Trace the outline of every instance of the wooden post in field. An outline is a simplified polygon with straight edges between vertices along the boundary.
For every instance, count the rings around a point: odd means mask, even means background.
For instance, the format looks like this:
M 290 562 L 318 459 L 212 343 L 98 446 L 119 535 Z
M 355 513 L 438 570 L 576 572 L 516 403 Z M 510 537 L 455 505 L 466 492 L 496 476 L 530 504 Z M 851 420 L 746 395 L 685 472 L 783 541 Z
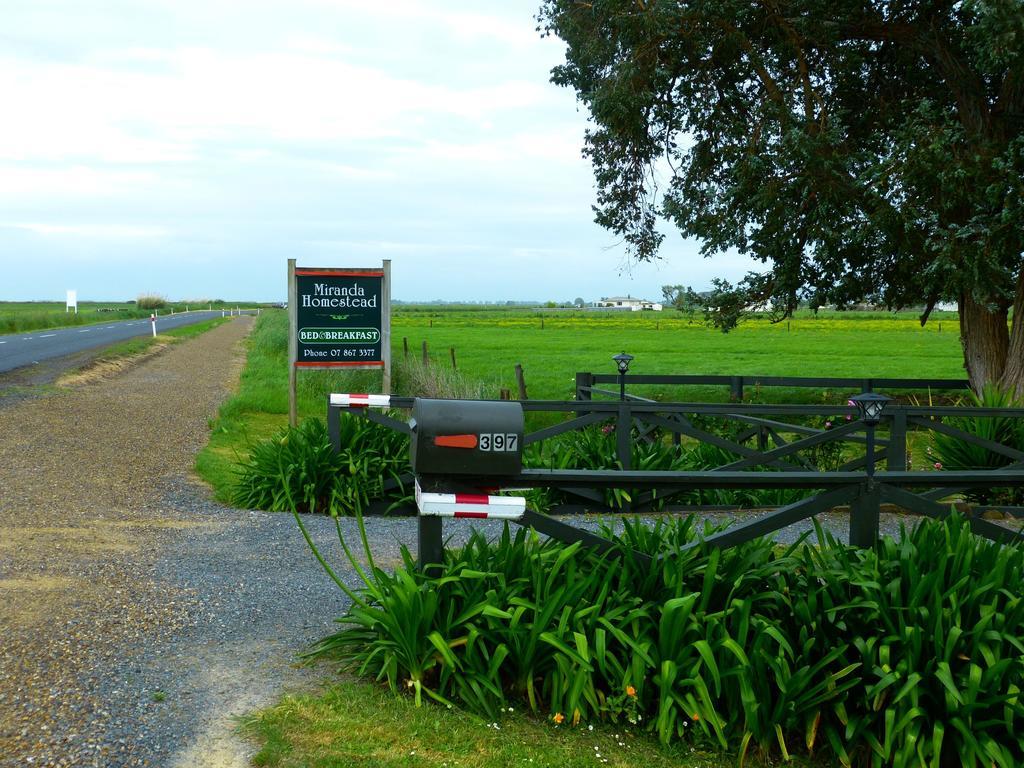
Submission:
M 451 362 L 453 370 L 457 370 L 456 357 L 455 346 L 450 347 L 450 354 Z
M 517 363 L 515 367 L 515 372 L 518 388 L 519 396 L 519 400 L 523 401 L 528 400 L 523 368 L 522 365 Z
M 545 318 L 541 317 L 540 326 L 541 330 L 545 329 L 544 328 L 544 319 Z
M 408 338 L 403 336 L 403 345 L 404 359 L 407 361 L 409 357 L 409 351 Z
M 499 399 L 502 400 L 507 401 L 511 400 L 511 390 L 506 388 L 501 388 L 499 392 Z
M 429 366 L 428 346 L 427 341 L 423 339 L 422 346 L 422 361 L 424 366 Z

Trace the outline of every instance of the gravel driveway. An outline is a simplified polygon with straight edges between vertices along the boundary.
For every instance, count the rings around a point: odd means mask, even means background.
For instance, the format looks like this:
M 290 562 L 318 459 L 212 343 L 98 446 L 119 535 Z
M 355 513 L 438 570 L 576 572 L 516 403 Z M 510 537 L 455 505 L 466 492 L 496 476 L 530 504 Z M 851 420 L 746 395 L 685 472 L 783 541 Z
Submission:
M 170 349 L 115 378 L 40 398 L 7 402 L 0 410 L 0 701 L 0 766 L 246 766 L 249 747 L 231 736 L 232 716 L 272 702 L 283 688 L 310 684 L 312 673 L 291 667 L 295 652 L 324 633 L 342 608 L 289 518 L 212 507 L 204 488 L 189 477 L 195 454 L 206 440 L 208 422 L 238 376 L 242 341 L 252 321 L 242 318 Z
M 283 691 L 312 686 L 326 673 L 294 666 L 295 653 L 329 632 L 345 607 L 340 593 L 314 560 L 290 516 L 231 510 L 211 502 L 206 488 L 190 476 L 195 454 L 206 441 L 208 420 L 236 382 L 242 359 L 241 344 L 252 319 L 244 317 L 172 348 L 115 378 L 39 398 L 7 401 L 0 415 L 0 766 L 153 766 L 163 768 L 246 766 L 253 748 L 233 735 L 234 717 L 274 702 Z M 378 518 L 366 522 L 378 562 L 397 562 L 399 543 L 415 544 L 415 520 Z M 306 522 L 328 558 L 341 562 L 331 520 L 315 517 Z M 818 519 L 842 538 L 846 536 L 846 515 L 821 515 Z M 446 523 L 446 534 L 458 542 L 470 530 L 465 520 Z M 883 515 L 883 532 L 895 532 L 902 517 Z M 341 522 L 351 542 L 357 539 L 353 520 Z M 596 527 L 593 517 L 580 524 Z

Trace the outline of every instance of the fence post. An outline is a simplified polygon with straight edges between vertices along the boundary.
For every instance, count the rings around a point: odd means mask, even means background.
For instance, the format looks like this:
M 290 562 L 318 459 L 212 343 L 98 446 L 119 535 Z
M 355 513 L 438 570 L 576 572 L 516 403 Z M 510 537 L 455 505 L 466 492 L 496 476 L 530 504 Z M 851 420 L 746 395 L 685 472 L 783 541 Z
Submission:
M 887 471 L 907 471 L 907 413 L 901 409 L 891 412 L 889 443 L 887 451 Z
M 420 515 L 418 519 L 418 566 L 421 571 L 426 571 L 429 565 L 431 571 L 439 570 L 436 566 L 444 562 L 444 550 L 442 534 L 442 521 L 440 517 Z
M 456 357 L 456 353 L 454 345 L 453 347 L 450 347 L 450 357 L 453 370 L 457 370 Z
M 519 400 L 522 401 L 528 400 L 523 368 L 521 364 L 517 363 L 515 367 L 515 374 L 518 386 Z
M 499 392 L 499 399 L 505 401 L 511 401 L 511 390 L 506 388 L 501 388 Z
M 617 458 L 623 470 L 631 470 L 631 430 L 632 422 L 630 404 L 624 401 L 619 404 L 616 427 L 616 448 Z M 631 512 L 632 502 L 628 500 L 623 502 L 621 512 Z
M 403 337 L 403 345 L 404 359 L 408 361 L 409 355 L 409 346 L 407 337 Z
M 731 379 L 730 399 L 737 402 L 741 402 L 743 398 L 743 376 L 733 376 Z
M 333 450 L 336 453 L 340 452 L 340 408 L 332 406 L 328 403 L 327 412 L 327 425 L 329 440 Z
M 881 494 L 879 484 L 872 479 L 867 479 L 861 485 L 858 493 L 851 503 L 850 508 L 850 518 L 849 541 L 850 545 L 863 548 L 869 548 L 874 546 L 878 539 Z
M 575 399 L 588 401 L 592 400 L 592 394 L 589 388 L 593 386 L 593 374 L 589 372 L 576 372 L 576 390 Z
M 429 365 L 428 346 L 427 341 L 423 339 L 422 344 L 422 361 L 424 366 Z

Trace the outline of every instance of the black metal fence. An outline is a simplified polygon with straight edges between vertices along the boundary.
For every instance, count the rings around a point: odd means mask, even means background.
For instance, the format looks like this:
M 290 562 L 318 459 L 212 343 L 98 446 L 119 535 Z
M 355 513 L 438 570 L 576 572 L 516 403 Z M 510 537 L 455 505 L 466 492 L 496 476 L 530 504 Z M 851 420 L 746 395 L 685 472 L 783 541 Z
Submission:
M 623 377 L 616 374 L 597 374 L 590 372 L 576 372 L 576 400 L 590 400 L 594 394 L 618 396 L 618 392 L 603 389 L 598 385 L 609 384 L 618 385 L 624 381 L 625 385 L 699 386 L 728 387 L 731 401 L 741 401 L 748 388 L 799 388 L 848 390 L 854 392 L 876 392 L 880 390 L 965 392 L 969 390 L 969 382 L 965 379 L 949 379 L 802 377 L 741 375 L 645 375 L 627 374 Z
M 614 432 L 616 469 L 523 469 L 519 476 L 504 479 L 507 487 L 556 488 L 577 501 L 564 504 L 551 512 L 602 511 L 648 512 L 682 493 L 698 489 L 800 489 L 808 495 L 708 538 L 707 542 L 724 548 L 767 534 L 820 513 L 842 507 L 850 510 L 849 542 L 856 546 L 871 546 L 877 538 L 882 504 L 926 516 L 944 518 L 963 494 L 983 489 L 1024 487 L 1024 451 L 966 431 L 948 422 L 952 419 L 1024 418 L 1024 408 L 972 408 L 890 405 L 877 428 L 860 421 L 853 406 L 659 403 L 637 399 L 606 401 L 581 399 L 566 401 L 523 401 L 525 412 L 563 414 L 563 421 L 525 434 L 526 447 L 602 424 Z M 911 469 L 907 459 L 912 434 L 937 432 L 1004 458 L 1007 464 L 996 469 L 951 471 Z M 633 440 L 664 441 L 676 445 L 702 443 L 719 447 L 726 458 L 720 465 L 696 471 L 646 471 L 630 466 Z M 984 517 L 992 510 L 1024 517 L 1021 507 L 963 506 L 976 533 L 1001 542 L 1017 540 L 1018 532 Z M 607 542 L 549 516 L 530 511 L 520 522 L 563 540 L 607 547 Z M 328 412 L 329 433 L 337 446 L 341 417 L 362 417 L 409 435 L 411 429 L 403 420 L 367 409 L 330 406 Z M 440 519 L 421 518 L 421 562 L 435 562 L 441 547 Z M 807 452 L 830 444 L 842 446 L 843 464 L 825 471 L 809 462 Z M 603 488 L 640 489 L 645 492 L 613 511 L 604 503 Z M 392 409 L 411 409 L 413 398 L 391 397 Z M 396 489 L 398 482 L 391 479 L 385 489 Z M 449 489 L 464 492 L 472 486 Z M 411 473 L 402 482 L 412 483 Z

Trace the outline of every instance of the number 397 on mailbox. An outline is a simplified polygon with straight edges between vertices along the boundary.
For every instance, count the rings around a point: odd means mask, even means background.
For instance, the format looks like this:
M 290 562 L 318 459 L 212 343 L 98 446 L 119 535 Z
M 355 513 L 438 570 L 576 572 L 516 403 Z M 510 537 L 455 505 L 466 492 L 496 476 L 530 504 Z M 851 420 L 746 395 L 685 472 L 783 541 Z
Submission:
M 479 450 L 483 451 L 506 452 L 516 452 L 518 448 L 519 435 L 515 433 L 480 433 L 478 439 Z

